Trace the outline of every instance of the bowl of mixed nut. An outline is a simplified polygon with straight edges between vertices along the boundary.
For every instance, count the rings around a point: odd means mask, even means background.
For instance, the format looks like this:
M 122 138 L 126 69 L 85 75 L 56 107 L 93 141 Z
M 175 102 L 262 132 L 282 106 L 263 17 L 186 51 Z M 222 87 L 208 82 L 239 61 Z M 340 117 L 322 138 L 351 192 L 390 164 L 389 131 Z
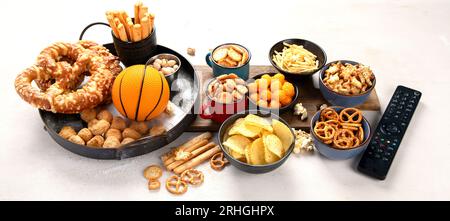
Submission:
M 234 114 L 242 111 L 246 110 L 248 106 L 248 102 L 247 98 L 248 90 L 246 82 L 235 74 L 231 73 L 232 74 L 227 74 L 221 75 L 211 80 L 208 84 L 206 90 L 206 100 L 203 104 L 200 111 L 200 117 L 204 119 L 209 119 L 219 123 L 221 123 Z
M 174 81 L 177 77 L 178 71 L 179 71 L 181 66 L 181 62 L 179 58 L 176 56 L 172 54 L 165 53 L 163 54 L 159 54 L 155 56 L 154 56 L 148 60 L 147 65 L 156 69 L 159 73 L 164 75 L 167 80 L 169 84 L 170 87 Z
M 364 65 L 358 62 L 345 60 L 340 60 L 329 63 L 322 68 L 319 77 L 319 87 L 322 94 L 327 101 L 333 105 L 347 107 L 354 107 L 363 104 L 369 97 L 373 89 L 375 88 L 376 80 L 375 76 L 369 66 Z

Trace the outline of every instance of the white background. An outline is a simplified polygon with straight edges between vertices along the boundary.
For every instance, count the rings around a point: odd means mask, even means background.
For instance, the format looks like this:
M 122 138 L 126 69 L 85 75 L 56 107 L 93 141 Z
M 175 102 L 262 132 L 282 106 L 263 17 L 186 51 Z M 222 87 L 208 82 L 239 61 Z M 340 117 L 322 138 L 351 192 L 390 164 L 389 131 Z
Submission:
M 145 0 L 151 12 L 155 12 L 159 43 L 172 48 L 186 55 L 186 47 L 197 48 L 197 56 L 188 58 L 195 64 L 204 64 L 204 54 L 211 48 L 223 42 L 236 42 L 247 46 L 253 53 L 252 64 L 270 64 L 267 58 L 268 51 L 275 42 L 292 37 L 309 39 L 321 45 L 328 55 L 328 60 L 347 59 L 358 61 L 371 66 L 377 77 L 377 89 L 383 111 L 397 85 L 404 85 L 423 91 L 423 96 L 386 181 L 378 181 L 362 175 L 354 169 L 358 159 L 343 161 L 330 161 L 316 154 L 304 156 L 292 156 L 279 170 L 263 175 L 246 174 L 231 166 L 219 173 L 213 172 L 207 164 L 198 168 L 205 172 L 206 180 L 201 187 L 191 189 L 183 196 L 172 196 L 164 188 L 156 192 L 148 192 L 142 170 L 149 164 L 161 163 L 157 157 L 169 147 L 146 155 L 121 161 L 104 161 L 88 159 L 71 153 L 58 146 L 45 132 L 37 111 L 18 97 L 13 86 L 15 76 L 32 64 L 40 51 L 52 42 L 59 41 L 75 42 L 85 25 L 97 21 L 105 21 L 104 14 L 107 9 L 127 9 L 130 14 L 135 1 L 112 0 L 66 1 L 0 1 L 1 86 L 0 131 L 0 199 L 5 200 L 450 200 L 450 130 L 448 94 L 450 85 L 449 69 L 450 55 L 450 1 L 362 1 L 358 0 L 338 1 L 246 1 L 238 0 L 216 1 L 193 1 Z M 103 43 L 112 41 L 107 28 L 100 27 L 87 34 L 87 38 Z M 184 134 L 172 146 L 183 142 L 193 134 Z

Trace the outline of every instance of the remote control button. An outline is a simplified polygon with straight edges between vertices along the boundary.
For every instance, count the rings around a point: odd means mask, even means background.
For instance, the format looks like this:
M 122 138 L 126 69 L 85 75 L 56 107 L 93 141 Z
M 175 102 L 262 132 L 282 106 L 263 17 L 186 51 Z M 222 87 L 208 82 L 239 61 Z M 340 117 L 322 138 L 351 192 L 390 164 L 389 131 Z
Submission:
M 389 161 L 389 159 L 385 157 L 383 157 L 382 160 L 385 161 Z
M 389 147 L 388 146 L 387 151 L 392 152 L 394 151 L 394 148 L 393 147 Z
M 374 156 L 376 159 L 380 159 L 381 157 L 381 155 L 379 154 L 375 154 Z
M 416 91 L 414 93 L 415 96 L 419 96 L 420 94 L 420 92 Z

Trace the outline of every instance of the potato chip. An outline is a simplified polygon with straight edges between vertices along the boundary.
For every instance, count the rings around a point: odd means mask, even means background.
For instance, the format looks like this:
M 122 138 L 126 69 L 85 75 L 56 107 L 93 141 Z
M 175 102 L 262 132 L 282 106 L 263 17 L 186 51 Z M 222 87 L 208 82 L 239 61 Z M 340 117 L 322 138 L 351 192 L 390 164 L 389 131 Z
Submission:
M 251 143 L 251 140 L 241 135 L 234 135 L 230 137 L 222 144 L 226 147 L 230 150 L 231 150 L 241 155 L 245 155 L 245 149 L 247 145 Z
M 274 163 L 278 161 L 279 159 L 280 161 L 280 158 L 274 154 L 269 150 L 268 149 L 268 148 L 264 146 L 264 155 L 265 163 L 268 164 Z
M 273 131 L 273 129 L 270 123 L 265 119 L 256 115 L 250 114 L 245 117 L 245 121 L 244 122 L 248 125 L 250 125 L 258 127 L 266 130 L 270 132 L 271 134 Z
M 262 129 L 259 127 L 258 127 L 251 125 L 247 125 L 244 121 L 239 124 L 234 126 L 230 129 L 229 134 L 230 136 L 233 135 L 239 134 L 249 138 L 253 138 L 257 137 L 260 133 Z
M 246 157 L 245 158 L 245 154 L 241 154 L 234 151 L 230 149 L 228 149 L 229 154 L 235 159 L 241 161 L 245 161 Z
M 249 162 L 253 165 L 264 165 L 266 162 L 265 157 L 265 153 L 264 146 L 262 138 L 259 138 L 254 141 L 253 142 L 250 148 L 250 156 L 251 162 Z
M 290 129 L 283 123 L 275 119 L 272 119 L 272 126 L 274 130 L 274 134 L 281 140 L 284 151 L 285 152 L 287 152 L 294 140 L 294 138 Z
M 283 146 L 281 141 L 277 136 L 273 134 L 268 134 L 270 135 L 264 135 L 263 137 L 263 141 L 265 148 L 280 158 L 283 157 L 284 153 L 284 151 Z
M 251 158 L 251 154 L 250 150 L 251 150 L 252 143 L 251 143 L 246 146 L 245 151 L 246 163 L 251 164 L 252 164 Z

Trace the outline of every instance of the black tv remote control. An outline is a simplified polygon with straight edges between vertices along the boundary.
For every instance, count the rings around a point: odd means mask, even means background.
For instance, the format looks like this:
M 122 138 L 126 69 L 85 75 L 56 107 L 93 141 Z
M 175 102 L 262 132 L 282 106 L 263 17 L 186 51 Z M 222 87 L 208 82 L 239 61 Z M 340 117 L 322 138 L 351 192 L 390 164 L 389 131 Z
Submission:
M 372 138 L 359 163 L 358 170 L 363 173 L 381 180 L 385 179 L 388 172 L 404 135 L 415 110 L 421 97 L 421 92 L 402 86 L 398 86 L 385 111 L 376 129 L 373 134 Z

